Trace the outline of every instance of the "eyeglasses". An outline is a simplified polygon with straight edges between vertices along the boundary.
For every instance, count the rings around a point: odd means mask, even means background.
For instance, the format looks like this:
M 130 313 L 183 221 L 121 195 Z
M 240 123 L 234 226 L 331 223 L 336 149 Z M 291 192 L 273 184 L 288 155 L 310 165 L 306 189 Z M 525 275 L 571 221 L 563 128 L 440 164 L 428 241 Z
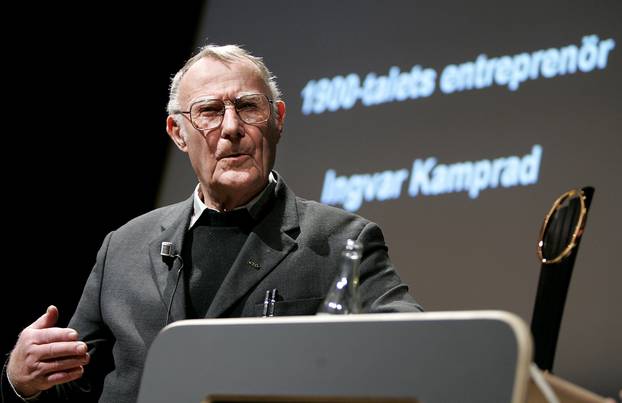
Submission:
M 196 129 L 204 133 L 217 128 L 222 124 L 227 105 L 232 105 L 241 121 L 247 124 L 255 125 L 267 122 L 271 115 L 273 101 L 263 94 L 247 94 L 239 97 L 232 101 L 217 99 L 203 99 L 193 102 L 190 106 L 188 111 L 174 111 L 175 114 L 181 114 L 187 118 Z
M 586 196 L 582 189 L 573 189 L 563 194 L 554 202 L 552 207 L 546 216 L 541 228 L 537 250 L 538 256 L 543 264 L 551 264 L 559 262 L 571 254 L 572 250 L 576 247 L 584 229 L 587 215 Z

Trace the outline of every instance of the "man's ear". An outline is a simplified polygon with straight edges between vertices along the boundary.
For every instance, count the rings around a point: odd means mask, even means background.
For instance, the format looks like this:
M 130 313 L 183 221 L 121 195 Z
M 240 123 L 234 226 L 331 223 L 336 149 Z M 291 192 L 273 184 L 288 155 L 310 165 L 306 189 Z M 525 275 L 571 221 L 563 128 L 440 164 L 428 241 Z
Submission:
M 175 144 L 181 151 L 186 152 L 188 148 L 182 133 L 182 128 L 178 124 L 173 115 L 168 115 L 166 122 L 166 130 L 168 134 Z
M 284 126 L 284 122 L 286 114 L 286 106 L 284 101 L 276 101 L 275 104 L 277 111 L 277 115 L 275 120 L 277 131 L 278 129 L 279 135 L 282 133 Z

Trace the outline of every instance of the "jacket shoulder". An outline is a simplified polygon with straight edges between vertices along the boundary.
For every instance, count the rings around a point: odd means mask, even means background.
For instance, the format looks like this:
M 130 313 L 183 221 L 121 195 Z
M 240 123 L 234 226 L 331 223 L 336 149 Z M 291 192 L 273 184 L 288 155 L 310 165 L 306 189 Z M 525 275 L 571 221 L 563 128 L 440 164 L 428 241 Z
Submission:
M 378 226 L 369 220 L 359 215 L 314 201 L 296 197 L 296 202 L 298 210 L 301 232 L 320 234 L 327 236 L 341 234 L 350 237 L 356 237 L 367 227 L 375 227 L 379 230 Z
M 192 200 L 186 200 L 181 202 L 155 209 L 134 218 L 129 221 L 114 231 L 117 237 L 130 237 L 151 235 L 160 231 L 161 227 L 171 222 L 178 221 L 186 215 L 190 214 L 192 205 Z

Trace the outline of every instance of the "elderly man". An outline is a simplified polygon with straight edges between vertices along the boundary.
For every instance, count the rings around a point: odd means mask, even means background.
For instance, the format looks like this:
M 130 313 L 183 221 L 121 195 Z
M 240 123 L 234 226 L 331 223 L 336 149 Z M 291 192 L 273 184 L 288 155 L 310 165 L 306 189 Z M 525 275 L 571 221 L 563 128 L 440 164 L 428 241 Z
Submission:
M 2 401 L 67 401 L 132 402 L 136 400 L 142 370 L 148 349 L 159 331 L 168 323 L 180 319 L 261 316 L 266 290 L 278 290 L 274 315 L 308 315 L 316 312 L 338 270 L 339 255 L 349 238 L 360 241 L 364 248 L 360 271 L 359 293 L 363 312 L 416 311 L 420 309 L 391 265 L 381 231 L 377 225 L 347 212 L 296 197 L 273 168 L 278 144 L 282 134 L 286 111 L 274 78 L 261 60 L 237 46 L 218 46 L 208 45 L 186 63 L 172 80 L 166 129 L 177 148 L 188 154 L 199 183 L 191 197 L 180 203 L 152 211 L 129 222 L 106 236 L 69 328 L 54 327 L 59 312 L 53 307 L 22 332 L 2 374 Z

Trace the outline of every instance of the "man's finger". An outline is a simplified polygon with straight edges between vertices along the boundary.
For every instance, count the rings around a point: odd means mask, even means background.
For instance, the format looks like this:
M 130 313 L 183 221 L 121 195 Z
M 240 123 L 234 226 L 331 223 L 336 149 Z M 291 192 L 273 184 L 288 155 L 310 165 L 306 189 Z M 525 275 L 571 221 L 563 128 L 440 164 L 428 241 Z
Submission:
M 29 328 L 39 329 L 43 329 L 47 328 L 52 327 L 56 324 L 59 315 L 58 310 L 55 306 L 52 305 L 47 308 L 46 313 L 45 313 L 29 326 Z
M 64 358 L 47 361 L 39 362 L 37 366 L 37 373 L 48 376 L 56 372 L 69 372 L 89 363 L 90 356 L 86 354 L 82 356 L 63 357 Z
M 59 342 L 63 342 L 78 341 L 78 333 L 74 329 L 68 328 L 63 328 L 53 327 L 51 328 L 39 329 L 31 330 L 31 338 L 32 342 L 39 345 L 52 343 Z
M 75 342 L 58 342 L 41 345 L 33 347 L 33 351 L 36 356 L 38 356 L 40 361 L 51 360 L 64 357 L 81 356 L 85 356 L 87 352 L 87 345 L 83 342 Z
M 58 384 L 69 382 L 80 378 L 84 372 L 84 368 L 82 366 L 69 370 L 57 372 L 54 372 L 48 375 L 46 379 L 48 384 L 48 388 Z

